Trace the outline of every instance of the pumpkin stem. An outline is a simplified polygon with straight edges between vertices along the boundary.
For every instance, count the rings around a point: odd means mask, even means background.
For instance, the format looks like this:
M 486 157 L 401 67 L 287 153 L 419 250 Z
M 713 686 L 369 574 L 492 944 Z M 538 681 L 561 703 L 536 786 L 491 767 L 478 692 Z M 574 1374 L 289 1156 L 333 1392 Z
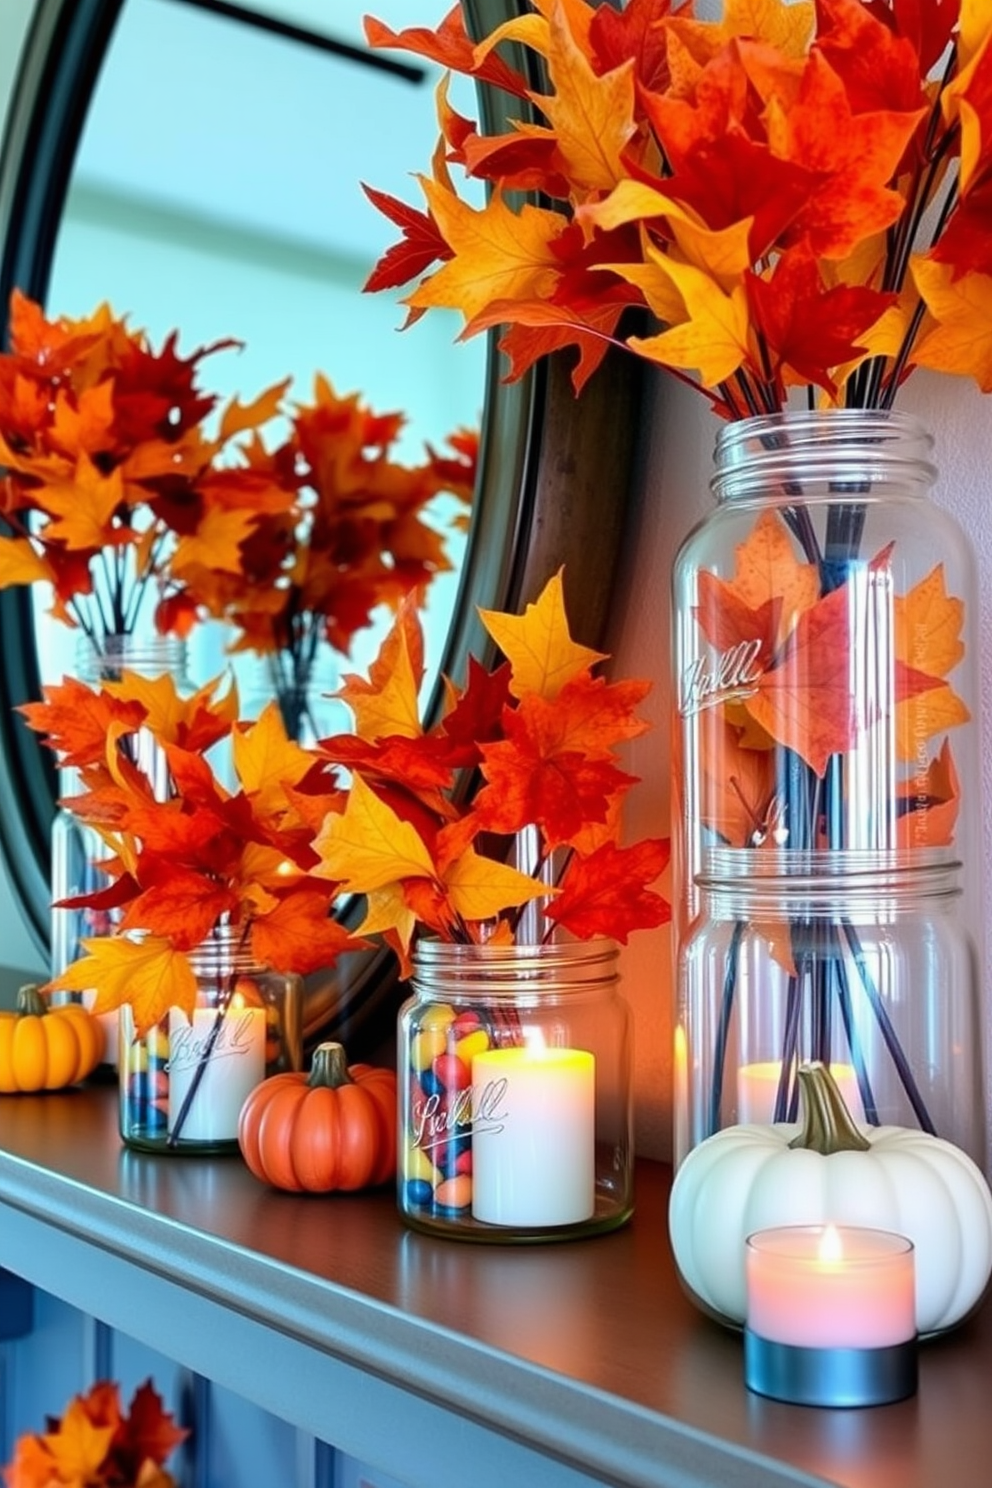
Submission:
M 47 1001 L 42 995 L 37 984 L 32 983 L 23 985 L 18 991 L 16 1003 L 16 1009 L 18 1016 L 41 1016 L 49 1013 L 49 1007 Z
M 325 1086 L 333 1089 L 349 1083 L 355 1083 L 348 1072 L 346 1052 L 340 1043 L 329 1041 L 316 1046 L 312 1059 L 308 1082 L 309 1087 Z
M 798 1073 L 802 1102 L 803 1127 L 798 1135 L 790 1141 L 789 1148 L 811 1150 L 827 1156 L 840 1151 L 866 1151 L 871 1145 L 857 1128 L 837 1084 L 826 1065 L 819 1060 L 799 1066 Z

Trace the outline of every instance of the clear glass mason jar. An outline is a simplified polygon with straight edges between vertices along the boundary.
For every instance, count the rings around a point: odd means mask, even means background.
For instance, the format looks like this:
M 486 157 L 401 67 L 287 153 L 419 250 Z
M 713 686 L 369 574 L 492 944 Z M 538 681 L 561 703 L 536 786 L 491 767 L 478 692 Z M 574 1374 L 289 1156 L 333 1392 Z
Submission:
M 58 907 L 61 901 L 98 890 L 108 881 L 97 865 L 107 852 L 106 844 L 93 827 L 74 816 L 64 805 L 60 805 L 53 821 L 51 837 L 51 888 L 52 896 L 50 956 L 51 976 L 56 977 L 83 954 L 81 939 L 112 934 L 118 916 L 113 911 Z M 99 649 L 93 639 L 83 636 L 77 646 L 76 665 L 78 679 L 94 687 L 105 681 L 117 681 L 124 669 L 150 679 L 170 674 L 181 696 L 193 692 L 187 671 L 187 643 L 177 637 L 109 635 Z M 139 732 L 127 741 L 133 758 L 150 780 L 160 800 L 168 793 L 168 774 L 164 755 L 149 735 Z M 117 1059 L 117 1013 L 100 1015 L 105 1037 L 104 1067 L 112 1071 Z M 59 773 L 59 801 L 69 800 L 80 789 L 76 770 L 63 767 Z M 56 999 L 68 1000 L 77 994 L 56 994 Z
M 153 1031 L 135 1039 L 132 1010 L 126 1005 L 120 1009 L 118 1064 L 120 1135 L 127 1146 L 146 1152 L 183 1155 L 236 1152 L 238 1119 L 246 1096 L 269 1075 L 302 1068 L 302 978 L 260 966 L 241 942 L 241 930 L 224 926 L 190 955 L 198 987 L 193 1017 L 174 1007 Z
M 702 908 L 681 951 L 675 1063 L 675 1161 L 716 1131 L 738 1123 L 796 1121 L 800 1116 L 798 1067 L 811 1060 L 828 1065 L 851 1114 L 858 1123 L 915 1127 L 952 1140 L 982 1166 L 984 1159 L 983 1033 L 973 941 L 960 921 L 960 864 L 944 850 L 882 852 L 707 849 L 698 882 Z
M 688 536 L 677 558 L 673 574 L 675 711 L 673 787 L 674 938 L 680 986 L 677 1064 L 679 1157 L 713 1125 L 733 1118 L 734 1046 L 703 1048 L 726 1034 L 711 980 L 717 953 L 701 951 L 709 920 L 735 947 L 724 954 L 743 1037 L 741 1061 L 790 1064 L 788 1050 L 772 1048 L 758 1061 L 756 1029 L 771 1020 L 784 1029 L 800 983 L 809 984 L 814 1018 L 840 1038 L 848 983 L 870 1000 L 848 926 L 865 927 L 880 942 L 909 935 L 907 904 L 925 907 L 922 945 L 941 943 L 954 967 L 953 982 L 939 992 L 927 961 L 879 948 L 874 987 L 911 1044 L 903 1053 L 942 1134 L 973 1152 L 982 1099 L 977 927 L 982 911 L 979 790 L 977 580 L 971 544 L 951 516 L 930 501 L 932 439 L 913 417 L 888 411 L 838 409 L 764 416 L 724 426 L 716 440 L 715 510 Z M 885 1023 L 876 1016 L 861 1031 L 869 1069 L 885 1058 Z M 757 944 L 767 931 L 764 974 L 740 979 L 733 967 L 761 963 Z M 958 1092 L 937 1095 L 961 1061 L 972 1073 Z M 882 1104 L 914 1126 L 922 1119 L 896 1097 Z M 822 956 L 811 947 L 809 926 L 831 928 Z M 746 879 L 759 873 L 760 912 L 748 899 Z M 715 1065 L 722 1065 L 721 1101 L 712 1102 Z M 793 924 L 792 908 L 809 903 L 816 907 Z M 951 1045 L 952 1030 L 968 1034 L 965 1050 Z M 695 983 L 708 956 L 707 992 Z M 946 889 L 951 863 L 959 864 L 953 893 Z M 929 1015 L 933 1032 L 912 1040 Z M 727 919 L 728 883 L 737 909 Z
M 398 1201 L 401 1214 L 413 1228 L 454 1238 L 505 1243 L 564 1239 L 608 1231 L 623 1225 L 633 1211 L 633 1151 L 631 1077 L 631 1016 L 618 990 L 617 947 L 610 941 L 537 945 L 482 946 L 423 941 L 414 952 L 413 993 L 400 1010 L 398 1028 L 399 1147 Z

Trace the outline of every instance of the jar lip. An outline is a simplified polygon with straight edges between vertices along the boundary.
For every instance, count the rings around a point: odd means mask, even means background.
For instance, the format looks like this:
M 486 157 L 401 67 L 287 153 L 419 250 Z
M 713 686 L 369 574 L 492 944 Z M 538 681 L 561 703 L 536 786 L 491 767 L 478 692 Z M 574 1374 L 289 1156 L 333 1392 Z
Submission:
M 849 481 L 859 499 L 871 493 L 872 486 L 883 482 L 900 486 L 909 495 L 916 489 L 924 491 L 936 480 L 937 470 L 930 458 L 935 440 L 921 420 L 900 410 L 832 408 L 813 410 L 794 410 L 758 415 L 724 424 L 717 432 L 711 488 L 719 500 L 749 495 L 780 485 L 789 487 L 785 494 L 795 497 L 797 481 L 809 486 L 828 484 L 835 488 Z
M 188 642 L 183 638 L 175 635 L 119 633 L 110 633 L 100 637 L 85 634 L 79 637 L 76 648 L 76 659 L 81 675 L 99 677 L 100 673 L 109 668 L 118 668 L 139 670 L 155 665 L 167 669 L 184 670 L 188 651 Z
M 709 847 L 703 849 L 701 870 L 694 878 L 700 888 L 742 887 L 748 884 L 785 883 L 792 889 L 823 887 L 874 888 L 884 883 L 888 885 L 909 884 L 920 877 L 955 876 L 962 867 L 962 861 L 949 848 L 875 849 L 800 849 L 757 847 Z
M 617 942 L 605 937 L 598 937 L 591 940 L 529 944 L 484 944 L 449 942 L 433 938 L 426 938 L 415 942 L 411 957 L 414 967 L 456 969 L 474 971 L 483 966 L 510 969 L 522 966 L 570 965 L 578 962 L 586 965 L 615 960 L 619 953 Z

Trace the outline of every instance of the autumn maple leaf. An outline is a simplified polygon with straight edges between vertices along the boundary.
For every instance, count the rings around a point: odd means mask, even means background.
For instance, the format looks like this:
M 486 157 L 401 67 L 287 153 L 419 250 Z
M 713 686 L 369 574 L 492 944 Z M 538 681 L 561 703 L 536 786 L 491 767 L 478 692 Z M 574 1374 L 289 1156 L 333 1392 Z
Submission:
M 531 693 L 552 701 L 566 683 L 605 657 L 601 654 L 572 640 L 564 604 L 562 569 L 549 579 L 536 602 L 526 605 L 523 616 L 513 616 L 486 610 L 479 611 L 482 622 L 511 665 L 509 690 L 516 699 Z
M 54 1432 L 47 1433 L 41 1438 L 52 1461 L 52 1481 L 70 1488 L 89 1488 L 92 1483 L 101 1479 L 101 1471 L 117 1427 L 113 1424 L 102 1426 L 96 1425 L 91 1421 L 82 1400 L 77 1397 L 70 1404 Z
M 664 871 L 669 859 L 669 842 L 659 839 L 646 839 L 632 847 L 622 848 L 608 841 L 587 858 L 573 856 L 560 887 L 560 894 L 545 907 L 546 917 L 583 939 L 599 935 L 612 937 L 626 945 L 630 933 L 638 929 L 655 928 L 671 918 L 671 906 L 657 893 L 648 887 Z

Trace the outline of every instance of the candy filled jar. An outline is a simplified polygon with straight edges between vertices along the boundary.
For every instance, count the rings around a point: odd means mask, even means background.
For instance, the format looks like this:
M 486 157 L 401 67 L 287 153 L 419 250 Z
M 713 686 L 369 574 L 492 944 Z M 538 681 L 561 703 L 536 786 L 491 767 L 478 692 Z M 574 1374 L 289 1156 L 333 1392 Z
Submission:
M 136 1038 L 132 1007 L 121 1006 L 118 1050 L 119 1130 L 125 1145 L 140 1151 L 178 1155 L 236 1153 L 239 1113 L 249 1093 L 269 1075 L 302 1068 L 302 978 L 257 964 L 236 927 L 221 926 L 189 956 L 197 983 L 193 1014 L 175 1007 L 151 1030 Z
M 617 947 L 611 942 L 485 946 L 424 941 L 415 949 L 411 996 L 400 1011 L 398 1034 L 399 1116 L 400 1123 L 398 1205 L 404 1220 L 416 1229 L 460 1239 L 505 1243 L 563 1239 L 608 1231 L 623 1225 L 633 1211 L 633 1162 L 630 1012 L 618 990 Z

